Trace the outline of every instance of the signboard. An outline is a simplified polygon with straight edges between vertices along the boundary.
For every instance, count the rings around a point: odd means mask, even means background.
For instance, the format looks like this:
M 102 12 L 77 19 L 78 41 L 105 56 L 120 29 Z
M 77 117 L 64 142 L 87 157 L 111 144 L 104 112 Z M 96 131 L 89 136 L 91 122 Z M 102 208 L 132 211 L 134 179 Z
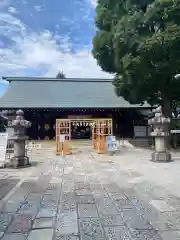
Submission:
M 59 136 L 59 140 L 61 143 L 65 142 L 66 135 L 62 134 Z
M 180 132 L 180 130 L 176 129 L 170 131 L 171 133 L 175 133 L 179 134 Z
M 8 134 L 6 133 L 0 133 L 0 167 L 4 166 L 6 154 L 7 142 L 8 138 Z
M 112 151 L 110 152 L 114 151 L 117 151 L 117 144 L 116 137 L 114 136 L 107 136 L 106 139 L 107 147 L 108 151 Z

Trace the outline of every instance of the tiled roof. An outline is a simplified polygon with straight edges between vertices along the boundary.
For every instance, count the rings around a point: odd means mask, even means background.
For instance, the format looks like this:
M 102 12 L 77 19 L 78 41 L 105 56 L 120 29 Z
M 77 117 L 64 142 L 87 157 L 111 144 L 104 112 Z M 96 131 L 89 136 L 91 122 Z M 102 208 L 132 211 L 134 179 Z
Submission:
M 108 79 L 72 79 L 68 78 L 64 79 L 48 78 L 2 78 L 9 81 L 9 86 L 6 92 L 0 99 L 0 108 L 121 108 L 138 107 L 142 107 L 139 105 L 131 105 L 121 97 L 117 97 L 114 90 L 114 86 L 112 84 L 112 80 Z M 150 107 L 147 105 L 143 107 Z

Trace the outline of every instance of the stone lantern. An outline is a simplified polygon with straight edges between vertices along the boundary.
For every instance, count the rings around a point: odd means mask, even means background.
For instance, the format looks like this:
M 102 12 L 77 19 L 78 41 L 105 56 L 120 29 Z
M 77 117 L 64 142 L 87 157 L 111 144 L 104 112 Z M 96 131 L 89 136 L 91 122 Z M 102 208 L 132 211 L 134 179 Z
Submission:
M 13 140 L 14 146 L 14 155 L 11 159 L 10 161 L 11 161 L 10 165 L 14 167 L 17 167 L 29 165 L 29 159 L 26 155 L 25 148 L 25 143 L 28 138 L 29 137 L 25 135 L 25 130 L 31 126 L 31 124 L 30 122 L 25 120 L 24 117 L 24 113 L 22 110 L 18 110 L 16 113 L 16 119 L 12 121 L 12 128 L 14 129 L 14 133 L 12 137 L 11 136 L 11 140 Z
M 152 157 L 152 161 L 157 162 L 167 162 L 171 161 L 171 154 L 167 151 L 166 144 L 166 140 L 169 135 L 169 132 L 167 132 L 167 127 L 170 123 L 170 118 L 167 118 L 163 115 L 161 106 L 160 108 L 159 106 L 158 108 L 154 110 L 155 116 L 151 119 L 148 120 L 148 124 L 152 126 L 153 128 L 153 132 L 151 132 L 151 137 L 152 135 L 155 139 L 155 152 L 153 152 Z

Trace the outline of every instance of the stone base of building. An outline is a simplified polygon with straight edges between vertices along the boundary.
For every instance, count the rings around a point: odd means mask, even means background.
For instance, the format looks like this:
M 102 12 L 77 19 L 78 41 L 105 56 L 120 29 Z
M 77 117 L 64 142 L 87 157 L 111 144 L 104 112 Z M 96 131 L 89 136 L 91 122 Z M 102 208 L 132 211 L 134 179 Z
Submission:
M 171 154 L 168 152 L 155 152 L 153 153 L 152 154 L 152 159 L 150 159 L 154 162 L 171 162 L 172 161 Z
M 16 168 L 22 167 L 26 167 L 30 166 L 29 159 L 29 158 L 25 156 L 23 157 L 12 157 L 10 160 L 10 162 L 9 167 Z

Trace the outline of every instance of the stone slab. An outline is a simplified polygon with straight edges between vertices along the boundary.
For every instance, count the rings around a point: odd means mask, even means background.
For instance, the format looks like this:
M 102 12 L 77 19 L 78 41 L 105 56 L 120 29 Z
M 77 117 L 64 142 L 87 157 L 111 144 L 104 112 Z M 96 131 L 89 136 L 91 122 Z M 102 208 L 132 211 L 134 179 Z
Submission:
M 103 190 L 103 185 L 102 187 L 101 183 L 96 181 L 97 182 L 93 181 L 95 182 L 90 182 L 90 186 L 91 190 L 95 190 L 98 189 Z
M 30 231 L 29 235 L 27 239 L 28 240 L 51 240 L 53 237 L 53 229 L 38 229 Z
M 29 231 L 31 229 L 32 225 L 32 220 L 31 216 L 27 215 L 22 215 L 18 214 L 13 217 L 13 221 L 12 221 L 7 230 L 8 233 L 25 233 Z
M 35 200 L 36 204 L 38 202 L 39 204 L 42 199 L 42 195 L 39 193 L 30 193 L 25 200 L 29 202 L 34 202 Z
M 87 219 L 80 220 L 79 224 L 80 228 L 81 239 L 86 240 L 104 240 L 105 238 L 103 229 L 100 223 L 100 220 L 96 218 L 85 218 Z
M 180 212 L 167 212 L 163 214 L 165 220 L 168 225 L 168 229 L 170 229 L 180 231 Z
M 131 233 L 133 240 L 162 240 L 161 236 L 159 235 L 157 231 L 153 230 L 142 230 L 138 231 L 138 229 L 136 232 L 136 230 L 132 232 Z
M 64 192 L 62 191 L 60 198 L 60 200 L 61 202 L 71 200 L 69 199 L 74 199 L 75 197 L 75 192 L 71 191 L 73 192 Z
M 108 239 L 115 240 L 123 239 L 132 240 L 136 240 L 132 238 L 130 234 L 128 229 L 124 226 L 115 226 L 113 227 L 106 227 L 104 228 L 107 240 Z
M 74 186 L 75 190 L 84 189 L 89 189 L 90 187 L 90 183 L 89 182 L 81 181 L 77 182 L 79 181 L 75 181 L 75 188 Z
M 150 203 L 153 207 L 157 209 L 158 211 L 163 212 L 175 211 L 176 209 L 171 206 L 166 202 L 162 200 L 151 200 Z
M 36 218 L 34 221 L 33 227 L 32 227 L 33 229 L 44 228 L 52 228 L 54 224 L 55 220 L 54 218 Z
M 95 203 L 95 198 L 94 200 L 93 196 L 90 196 L 86 195 L 84 196 L 76 196 L 76 198 L 75 199 L 77 204 L 91 204 Z
M 95 204 L 78 204 L 78 214 L 80 218 L 84 218 L 89 217 L 87 218 L 91 217 L 94 218 L 98 217 L 98 214 L 97 209 Z
M 12 215 L 11 214 L 3 213 L 5 214 L 0 214 L 0 232 L 4 232 L 6 228 L 7 228 L 10 223 L 12 219 Z
M 42 197 L 42 201 L 57 201 L 58 200 L 58 196 L 57 191 L 56 193 L 46 194 L 45 193 Z
M 101 215 L 105 215 L 118 214 L 118 212 L 113 204 L 111 199 L 109 198 L 102 198 L 104 199 L 100 199 L 96 200 L 96 202 L 99 214 Z
M 120 189 L 118 185 L 114 183 L 109 183 L 111 184 L 103 184 L 104 189 L 109 193 L 116 193 L 120 192 Z
M 143 219 L 147 219 L 150 223 L 158 221 L 161 222 L 163 222 L 162 214 L 155 208 L 151 205 L 147 203 L 147 204 L 143 201 L 135 199 L 137 200 L 133 202 L 134 206 L 135 207 L 137 208 L 139 213 L 145 218 Z
M 60 202 L 59 208 L 59 212 L 64 213 L 71 212 L 75 211 L 76 213 L 77 209 L 75 199 L 76 198 L 72 199 L 68 200 L 69 201 Z
M 129 176 L 132 178 L 138 178 L 142 176 L 142 174 L 137 171 L 132 171 L 134 170 L 130 171 L 129 172 Z
M 19 209 L 21 205 L 21 202 L 18 200 L 14 201 L 10 200 L 8 200 L 3 207 L 2 211 L 5 213 L 12 213 L 12 214 L 17 212 Z
M 102 226 L 117 226 L 124 225 L 123 219 L 122 219 L 121 215 L 107 215 L 105 216 L 100 216 L 100 219 Z
M 104 189 L 96 189 L 92 190 L 92 191 L 94 198 L 98 199 L 99 198 L 108 198 L 109 197 L 107 193 Z
M 72 183 L 70 184 L 66 184 L 62 185 L 62 191 L 65 192 L 70 192 L 74 190 L 74 184 Z
M 40 207 L 43 208 L 57 208 L 58 206 L 58 202 L 56 201 L 46 201 L 42 200 L 40 204 Z
M 58 191 L 60 187 L 61 183 L 60 179 L 52 177 L 52 180 L 48 183 L 47 190 L 47 191 L 50 190 L 57 190 Z M 63 169 L 62 172 L 63 174 Z M 56 182 L 53 182 L 54 181 Z
M 27 201 L 23 203 L 20 208 L 18 212 L 18 213 L 26 215 L 32 215 L 30 216 L 35 217 L 37 215 L 40 205 L 38 201 L 38 203 L 34 201 L 35 202 L 29 202 Z
M 67 235 L 66 236 L 60 235 L 56 236 L 58 235 L 56 235 L 54 239 L 55 240 L 79 240 L 81 239 L 77 236 Z
M 159 232 L 159 234 L 163 240 L 180 240 L 180 231 L 162 231 L 164 232 Z
M 76 195 L 86 196 L 87 195 L 92 195 L 92 191 L 89 189 L 79 189 L 75 191 L 76 193 Z
M 7 178 L 9 179 L 0 180 L 4 182 L 0 187 L 0 200 L 4 198 L 15 186 L 19 181 L 19 179 L 16 179 L 12 177 L 13 178 Z
M 149 222 L 140 215 L 136 209 L 126 209 L 121 212 L 121 216 L 122 216 L 124 222 L 125 222 L 129 229 L 135 230 L 139 230 L 152 229 L 152 227 Z
M 54 208 L 40 208 L 39 212 L 36 217 L 39 218 L 48 218 L 55 217 L 57 212 L 58 211 Z
M 151 221 L 150 223 L 153 228 L 157 231 L 171 231 L 177 229 L 178 229 L 178 227 L 170 221 L 162 219 L 162 220 L 155 221 Z
M 122 209 L 132 209 L 133 207 L 133 206 L 132 202 L 128 199 L 117 199 L 119 200 L 114 200 L 113 203 L 120 212 Z
M 75 212 L 71 212 L 69 213 L 62 213 L 58 215 L 57 219 L 56 228 L 56 232 L 58 232 L 62 235 L 77 235 L 78 233 L 78 229 L 77 214 Z
M 76 181 L 80 181 L 78 182 L 82 181 L 85 181 L 86 180 L 86 176 L 84 175 L 76 175 L 78 174 L 74 175 L 74 180 Z M 77 172 L 75 171 L 74 171 L 75 173 Z
M 26 235 L 24 235 L 20 233 L 15 233 L 11 234 L 4 234 L 4 236 L 0 239 L 3 240 L 27 240 L 27 239 Z
M 124 193 L 120 192 L 116 193 L 109 193 L 110 198 L 114 201 L 116 200 L 120 200 L 127 199 L 127 198 Z

